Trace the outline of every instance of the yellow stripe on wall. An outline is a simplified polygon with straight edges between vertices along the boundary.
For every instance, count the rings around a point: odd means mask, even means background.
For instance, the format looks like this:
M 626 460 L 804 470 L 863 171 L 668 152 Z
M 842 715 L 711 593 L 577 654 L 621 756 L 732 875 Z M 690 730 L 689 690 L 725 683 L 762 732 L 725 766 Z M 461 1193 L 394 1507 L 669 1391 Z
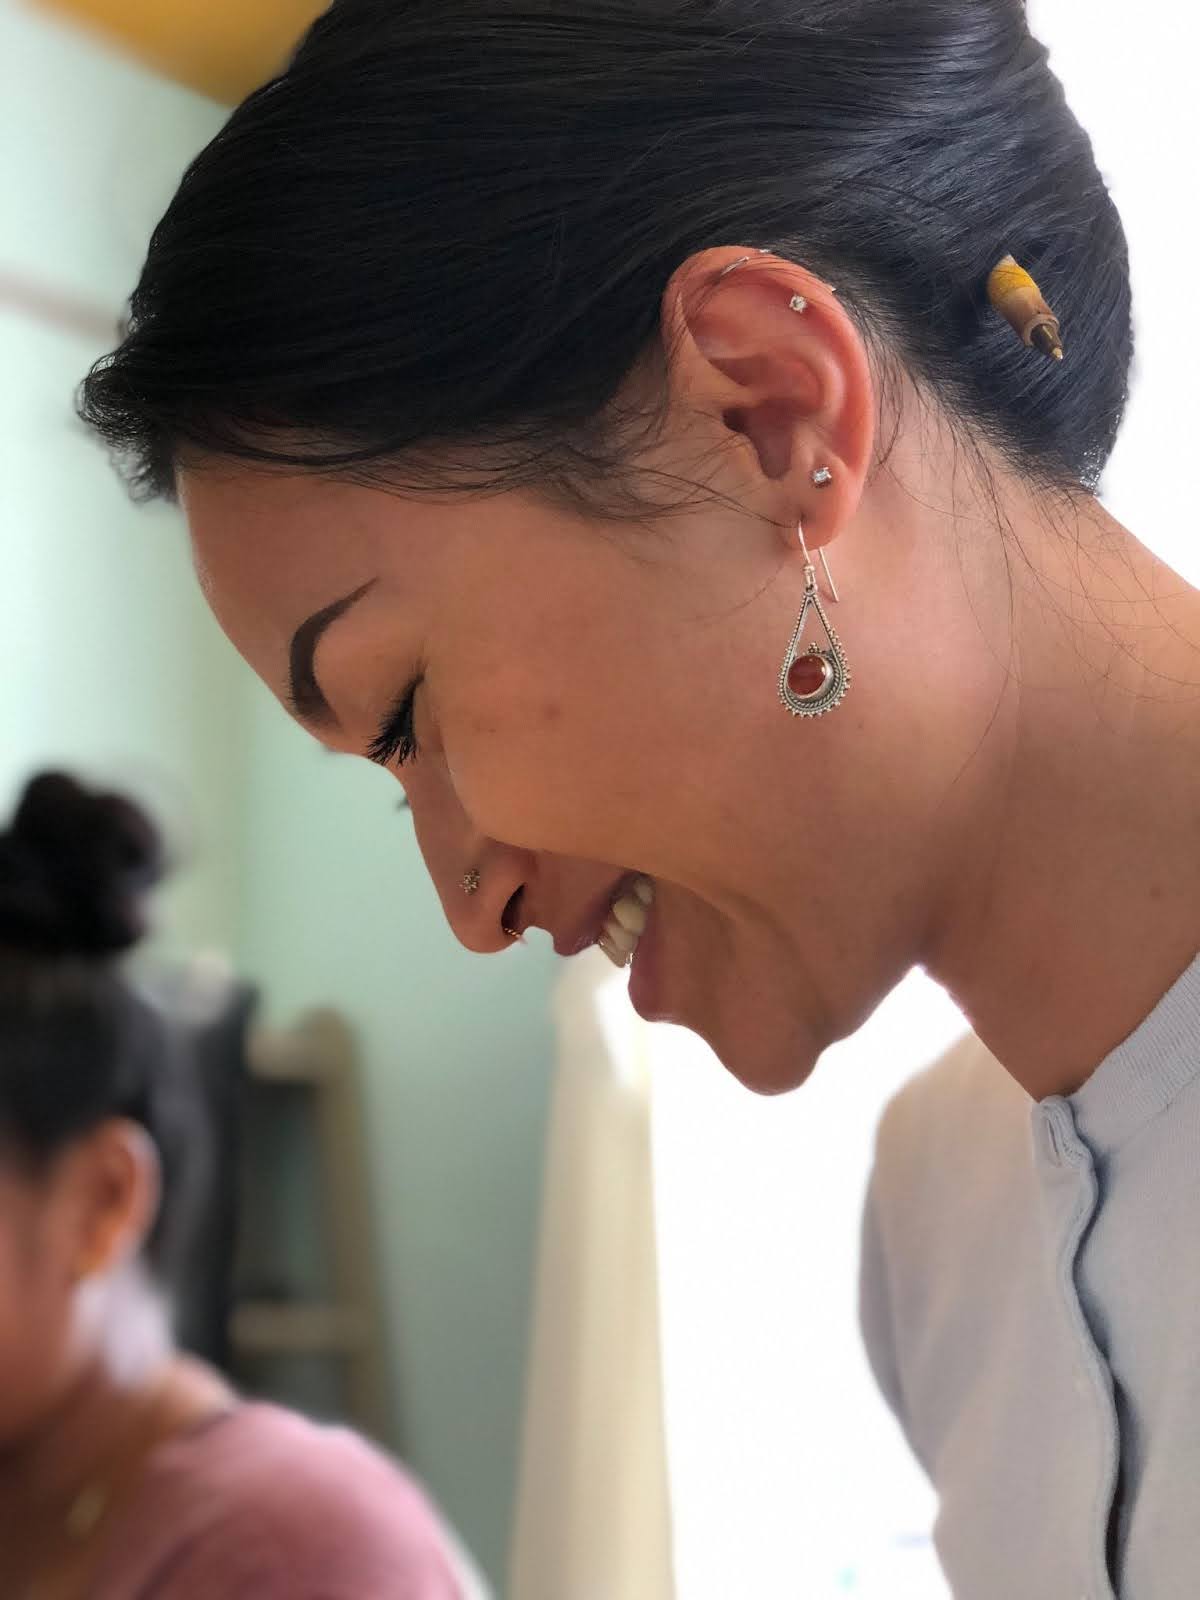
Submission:
M 42 8 L 73 19 L 120 46 L 154 69 L 217 101 L 234 104 L 284 66 L 292 50 L 311 21 L 326 8 L 327 0 L 182 0 L 34 0 Z

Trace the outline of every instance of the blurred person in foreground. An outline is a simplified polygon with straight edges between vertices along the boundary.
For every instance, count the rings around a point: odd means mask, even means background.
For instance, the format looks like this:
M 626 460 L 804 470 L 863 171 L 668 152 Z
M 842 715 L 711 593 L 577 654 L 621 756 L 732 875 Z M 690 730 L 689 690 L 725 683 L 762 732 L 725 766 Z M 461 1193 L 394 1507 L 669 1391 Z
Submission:
M 167 1020 L 123 977 L 117 960 L 144 932 L 142 899 L 161 875 L 163 854 L 156 828 L 140 810 L 121 796 L 89 792 L 64 775 L 43 774 L 28 785 L 8 833 L 0 833 L 0 1595 L 5 1600 L 272 1600 L 483 1600 L 484 1586 L 421 1487 L 347 1428 L 320 1426 L 274 1405 L 243 1400 L 217 1372 L 174 1348 L 163 1282 L 185 1222 L 187 1126 Z

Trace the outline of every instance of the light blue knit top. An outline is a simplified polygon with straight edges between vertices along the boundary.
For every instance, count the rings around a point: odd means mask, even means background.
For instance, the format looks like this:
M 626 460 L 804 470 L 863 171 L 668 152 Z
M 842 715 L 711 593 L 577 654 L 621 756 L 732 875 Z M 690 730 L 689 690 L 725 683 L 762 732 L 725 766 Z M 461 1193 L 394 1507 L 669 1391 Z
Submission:
M 1200 1598 L 1200 955 L 1149 1015 L 1073 1095 L 1034 1102 L 972 1034 L 899 1091 L 882 1114 L 864 1216 L 860 1314 L 869 1357 L 877 1380 L 939 1496 L 934 1542 L 956 1600 L 1189 1600 Z

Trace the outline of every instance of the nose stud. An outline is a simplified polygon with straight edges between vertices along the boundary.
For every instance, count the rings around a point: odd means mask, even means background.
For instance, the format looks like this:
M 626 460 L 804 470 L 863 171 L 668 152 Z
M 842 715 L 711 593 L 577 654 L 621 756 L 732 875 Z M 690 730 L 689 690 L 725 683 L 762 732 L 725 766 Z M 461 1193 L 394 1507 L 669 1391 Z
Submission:
M 477 869 L 471 868 L 464 876 L 461 881 L 461 886 L 468 897 L 477 893 L 480 886 L 481 878 Z

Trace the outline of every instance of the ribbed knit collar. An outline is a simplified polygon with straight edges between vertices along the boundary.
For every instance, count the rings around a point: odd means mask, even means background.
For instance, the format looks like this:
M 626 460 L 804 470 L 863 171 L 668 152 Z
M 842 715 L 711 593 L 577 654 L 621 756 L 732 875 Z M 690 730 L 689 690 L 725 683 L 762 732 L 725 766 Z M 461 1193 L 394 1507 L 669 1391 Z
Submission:
M 1067 1098 L 1079 1134 L 1096 1154 L 1111 1152 L 1172 1103 L 1178 1094 L 1200 1073 L 1200 955 L 1197 956 L 1148 1015 L 1101 1063 L 1078 1091 Z

